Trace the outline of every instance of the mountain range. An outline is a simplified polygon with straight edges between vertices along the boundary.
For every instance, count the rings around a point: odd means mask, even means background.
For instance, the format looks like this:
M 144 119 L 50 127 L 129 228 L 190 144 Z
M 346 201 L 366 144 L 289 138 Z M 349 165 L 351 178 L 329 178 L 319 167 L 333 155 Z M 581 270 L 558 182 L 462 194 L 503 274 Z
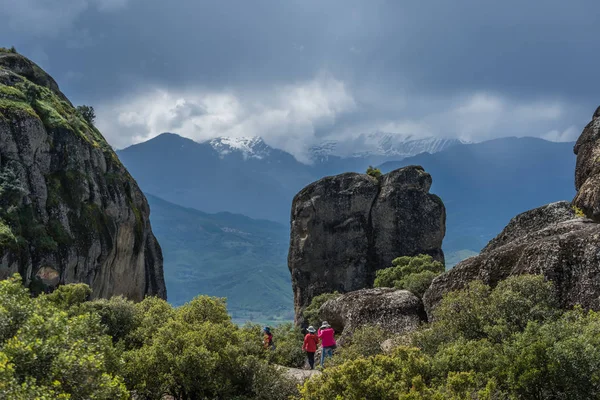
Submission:
M 343 141 L 327 140 L 317 145 L 311 146 L 309 150 L 309 155 L 312 160 L 317 163 L 327 161 L 332 157 L 345 158 L 353 158 L 366 159 L 377 165 L 377 160 L 383 162 L 387 159 L 393 159 L 397 160 L 423 153 L 437 153 L 455 145 L 466 143 L 460 140 L 444 138 L 430 137 L 421 138 L 410 135 L 401 135 L 383 132 L 377 132 L 368 134 L 362 134 L 352 139 Z
M 200 143 L 171 133 L 164 133 L 146 142 L 131 146 L 118 152 L 121 159 L 145 191 L 171 202 L 211 213 L 225 211 L 242 214 L 255 218 L 272 220 L 288 224 L 291 200 L 297 191 L 314 180 L 324 176 L 350 171 L 364 171 L 368 165 L 399 159 L 424 152 L 437 152 L 461 143 L 461 141 L 431 138 L 418 139 L 408 136 L 393 139 L 390 134 L 376 134 L 359 136 L 353 143 L 359 151 L 354 151 L 346 157 L 348 145 L 332 141 L 325 142 L 322 146 L 314 146 L 309 151 L 313 164 L 301 163 L 288 153 L 270 146 L 259 137 L 217 138 Z
M 163 249 L 165 261 L 165 275 L 170 301 L 180 305 L 199 293 L 228 297 L 229 309 L 238 321 L 250 316 L 256 321 L 290 316 L 292 302 L 289 274 L 286 264 L 291 199 L 306 185 L 322 177 L 348 171 L 363 172 L 376 159 L 385 161 L 379 167 L 385 172 L 408 165 L 422 165 L 433 177 L 432 191 L 443 199 L 447 211 L 447 230 L 444 245 L 447 268 L 475 254 L 517 213 L 554 201 L 573 198 L 574 192 L 572 172 L 575 162 L 571 143 L 558 143 L 532 138 L 503 138 L 481 143 L 443 142 L 422 139 L 416 151 L 428 146 L 433 153 L 421 153 L 407 158 L 375 152 L 361 155 L 356 151 L 346 157 L 333 141 L 313 150 L 313 164 L 301 163 L 288 153 L 268 145 L 260 138 L 219 138 L 201 143 L 168 133 L 118 152 L 119 157 L 147 195 L 151 208 L 151 223 Z

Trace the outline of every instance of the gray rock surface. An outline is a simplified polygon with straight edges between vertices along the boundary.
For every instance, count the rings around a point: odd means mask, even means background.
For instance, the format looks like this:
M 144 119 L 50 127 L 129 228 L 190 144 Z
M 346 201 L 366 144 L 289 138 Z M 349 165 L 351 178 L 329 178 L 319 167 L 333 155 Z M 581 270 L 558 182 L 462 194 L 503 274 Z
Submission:
M 600 149 L 600 106 L 595 112 L 590 123 L 585 127 L 574 148 L 577 159 L 575 183 L 578 192 L 572 203 L 562 202 L 550 204 L 521 214 L 511 220 L 507 227 L 483 249 L 480 255 L 465 260 L 446 273 L 435 279 L 423 298 L 429 316 L 446 292 L 463 288 L 472 280 L 480 280 L 492 286 L 512 275 L 525 274 L 541 274 L 555 283 L 560 303 L 566 308 L 579 304 L 586 308 L 600 310 L 600 223 Z M 579 211 L 583 212 L 589 219 L 576 215 Z
M 428 254 L 443 262 L 442 241 L 445 234 L 445 208 L 440 198 L 428 192 L 431 186 L 431 176 L 418 166 L 409 166 L 386 174 L 379 180 L 364 174 L 348 173 L 322 179 L 306 187 L 295 196 L 292 206 L 291 219 L 291 234 L 288 264 L 291 273 L 297 324 L 301 322 L 301 313 L 315 295 L 337 291 L 343 293 L 371 287 L 377 270 L 390 267 L 392 259 L 405 255 Z
M 574 151 L 577 156 L 577 160 L 575 177 L 576 188 L 578 192 L 573 202 L 573 204 L 584 212 L 589 217 L 600 223 L 600 106 L 594 113 L 592 120 L 585 128 L 575 145 Z
M 415 330 L 427 318 L 421 300 L 408 291 L 389 288 L 374 288 L 359 290 L 345 294 L 335 299 L 327 301 L 319 310 L 319 318 L 327 321 L 337 332 L 341 332 L 345 336 L 352 333 L 356 329 L 366 325 L 377 325 L 389 332 L 397 334 L 404 334 Z
M 3 232 L 0 238 L 0 279 L 18 271 L 26 282 L 53 286 L 66 283 L 81 282 L 90 284 L 94 298 L 121 294 L 131 299 L 140 300 L 146 295 L 156 295 L 166 299 L 161 250 L 151 230 L 148 203 L 137 185 L 97 129 L 80 117 L 52 78 L 32 62 L 17 54 L 0 53 L 0 175 L 0 187 L 6 187 L 11 182 L 21 187 L 20 191 L 0 191 L 0 221 Z
M 569 202 L 558 202 L 528 211 L 515 217 L 508 225 L 479 255 L 463 261 L 449 271 L 435 279 L 423 298 L 426 309 L 431 319 L 431 312 L 447 292 L 464 288 L 473 280 L 480 280 L 492 286 L 512 275 L 529 274 L 541 274 L 555 283 L 560 303 L 567 309 L 579 303 L 585 308 L 600 309 L 600 225 L 587 218 L 577 218 Z
M 279 366 L 280 370 L 289 378 L 293 379 L 295 381 L 300 385 L 304 384 L 306 380 L 311 378 L 314 376 L 318 376 L 322 374 L 322 372 L 317 370 L 302 369 Z

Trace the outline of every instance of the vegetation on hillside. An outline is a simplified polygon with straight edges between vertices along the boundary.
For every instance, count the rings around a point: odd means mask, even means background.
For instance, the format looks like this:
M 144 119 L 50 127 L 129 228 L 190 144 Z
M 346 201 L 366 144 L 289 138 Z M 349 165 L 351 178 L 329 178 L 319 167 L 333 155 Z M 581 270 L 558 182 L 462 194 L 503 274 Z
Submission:
M 508 278 L 493 289 L 479 282 L 472 282 L 466 289 L 447 294 L 434 311 L 434 322 L 399 340 L 394 349 L 385 353 L 379 344 L 392 335 L 377 327 L 363 327 L 355 331 L 327 364 L 323 374 L 306 381 L 299 394 L 294 384 L 269 362 L 299 367 L 303 364 L 302 335 L 291 324 L 273 328 L 276 351 L 263 350 L 260 325 L 235 326 L 227 314 L 224 299 L 201 296 L 177 309 L 157 298 L 148 298 L 136 304 L 121 297 L 89 302 L 90 288 L 82 284 L 61 286 L 54 293 L 32 298 L 17 276 L 0 282 L 0 397 L 19 399 L 129 399 L 134 393 L 137 399 L 160 400 L 167 394 L 177 399 L 337 399 L 537 399 L 598 398 L 600 392 L 600 313 L 579 309 L 563 311 L 558 308 L 554 286 L 539 276 L 525 276 Z
M 448 294 L 436 309 L 434 322 L 411 335 L 409 346 L 399 346 L 390 354 L 376 354 L 366 351 L 335 367 L 326 369 L 322 375 L 307 381 L 302 389 L 302 398 L 307 400 L 344 398 L 353 399 L 567 399 L 599 398 L 600 392 L 600 313 L 579 309 L 560 311 L 557 307 L 553 285 L 538 276 L 511 277 L 493 289 L 479 282 L 472 282 L 467 289 Z
M 62 286 L 51 294 L 32 298 L 18 277 L 0 282 L 0 398 L 23 399 L 129 399 L 134 392 L 137 399 L 160 400 L 167 394 L 177 399 L 285 399 L 296 392 L 295 384 L 283 377 L 279 371 L 266 361 L 274 355 L 262 348 L 261 337 L 254 329 L 239 328 L 230 321 L 223 299 L 200 296 L 180 308 L 173 308 L 163 300 L 150 297 L 136 304 L 117 296 L 109 300 L 86 301 L 92 291 L 84 284 Z
M 393 287 L 410 291 L 418 297 L 422 297 L 424 293 L 436 276 L 444 272 L 444 265 L 440 262 L 434 260 L 430 255 L 420 255 L 415 257 L 404 256 L 397 258 L 392 261 L 392 267 L 380 270 L 376 272 L 376 278 L 374 284 L 375 287 Z

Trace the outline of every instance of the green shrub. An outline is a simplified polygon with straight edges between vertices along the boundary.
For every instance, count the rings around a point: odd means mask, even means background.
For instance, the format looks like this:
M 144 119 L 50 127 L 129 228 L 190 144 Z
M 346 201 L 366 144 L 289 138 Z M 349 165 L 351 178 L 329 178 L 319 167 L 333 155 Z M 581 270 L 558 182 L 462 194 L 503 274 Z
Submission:
M 473 282 L 466 289 L 447 294 L 434 311 L 434 322 L 412 335 L 415 348 L 398 347 L 392 355 L 378 355 L 364 358 L 360 351 L 348 356 L 343 363 L 325 370 L 324 374 L 305 383 L 302 389 L 302 399 L 323 399 L 327 398 L 362 399 L 544 399 L 599 398 L 600 391 L 600 313 L 578 309 L 562 312 L 558 309 L 552 284 L 544 281 L 543 277 L 526 275 L 508 278 L 493 289 L 479 282 Z
M 315 327 L 321 326 L 320 325 L 322 321 L 319 321 L 319 310 L 322 305 L 328 301 L 337 298 L 341 295 L 337 292 L 333 293 L 325 293 L 314 297 L 311 301 L 310 305 L 305 308 L 302 314 L 304 320 L 307 325 L 311 325 Z
M 124 346 L 130 345 L 130 336 L 139 326 L 138 310 L 133 302 L 121 296 L 115 296 L 109 299 L 100 299 L 84 303 L 82 309 L 90 312 L 97 313 L 100 317 L 102 323 L 106 328 L 106 333 L 112 337 L 114 343 L 118 343 L 122 342 Z
M 585 212 L 583 210 L 576 206 L 573 206 L 573 211 L 575 212 L 575 216 L 579 218 L 585 218 L 586 216 Z
M 72 307 L 79 306 L 88 300 L 92 292 L 89 286 L 85 284 L 69 284 L 60 286 L 50 294 L 45 296 L 45 300 L 64 310 L 70 310 Z
M 372 166 L 369 166 L 366 171 L 366 174 L 377 179 L 378 181 L 382 176 L 382 174 L 381 170 Z
M 333 358 L 328 360 L 327 366 L 339 365 L 349 360 L 372 357 L 383 353 L 381 345 L 385 340 L 392 338 L 393 335 L 377 325 L 373 326 L 367 325 L 356 329 L 349 337 L 345 338 L 343 346 L 338 347 L 334 354 Z
M 137 399 L 162 399 L 168 395 L 180 400 L 224 398 L 239 399 L 286 399 L 298 393 L 295 383 L 285 376 L 283 370 L 268 364 L 269 353 L 262 349 L 260 332 L 238 328 L 228 317 L 224 300 L 200 296 L 176 310 L 163 300 L 149 297 L 137 304 L 118 296 L 105 300 L 88 301 L 91 290 L 84 284 L 64 285 L 51 294 L 32 297 L 17 276 L 0 282 L 0 397 L 20 399 L 128 399 L 133 391 Z M 300 348 L 299 331 L 289 325 L 274 329 L 282 350 Z
M 391 268 L 383 269 L 376 272 L 376 278 L 374 283 L 374 287 L 392 287 L 409 290 L 417 296 L 421 297 L 430 285 L 433 279 L 444 271 L 444 266 L 441 262 L 435 261 L 430 255 L 420 255 L 415 257 L 411 257 L 405 256 L 394 259 Z
M 302 346 L 304 337 L 300 329 L 291 323 L 287 323 L 276 326 L 272 330 L 273 338 L 276 347 L 274 351 L 270 352 L 270 360 L 277 364 L 295 368 L 299 368 L 304 365 L 306 358 L 305 354 L 302 350 Z
M 428 366 L 426 358 L 416 349 L 402 347 L 396 350 L 395 356 L 379 355 L 367 358 L 360 358 L 345 363 L 337 367 L 324 369 L 323 374 L 306 381 L 301 391 L 302 399 L 311 400 L 329 400 L 334 399 L 357 400 L 361 399 L 368 400 L 397 400 L 402 393 L 408 393 L 413 385 L 413 380 L 423 374 L 428 375 Z
M 76 107 L 76 111 L 78 115 L 86 121 L 90 126 L 94 126 L 96 117 L 95 111 L 93 107 L 85 105 L 81 105 Z
M 11 247 L 15 245 L 16 245 L 16 238 L 13 233 L 10 227 L 1 219 L 0 220 L 0 249 L 4 247 Z
M 97 315 L 87 314 L 70 316 L 61 306 L 69 306 L 79 302 L 82 286 L 76 285 L 64 289 L 51 299 L 44 295 L 33 299 L 17 277 L 0 282 L 0 379 L 0 393 L 8 398 L 23 399 L 30 398 L 65 399 L 69 398 L 76 399 L 90 398 L 99 399 L 124 399 L 130 397 L 121 377 L 115 374 L 112 367 L 116 365 L 116 355 L 112 346 L 111 338 L 103 333 L 104 330 Z

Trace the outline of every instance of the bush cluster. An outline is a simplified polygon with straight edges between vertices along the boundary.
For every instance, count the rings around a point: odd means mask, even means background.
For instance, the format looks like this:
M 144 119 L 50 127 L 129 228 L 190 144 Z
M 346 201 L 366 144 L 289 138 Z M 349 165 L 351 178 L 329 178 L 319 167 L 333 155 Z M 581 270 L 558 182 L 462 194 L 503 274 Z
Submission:
M 448 294 L 434 312 L 434 322 L 412 335 L 412 345 L 397 347 L 391 355 L 358 356 L 334 368 L 326 369 L 322 375 L 307 381 L 300 392 L 303 399 L 459 399 L 587 399 L 600 397 L 600 313 L 578 309 L 561 312 L 557 307 L 553 285 L 538 276 L 519 276 L 503 281 L 494 289 L 479 282 L 473 282 L 467 289 Z
M 161 299 L 150 297 L 136 304 L 121 297 L 114 297 L 109 300 L 87 301 L 91 292 L 88 286 L 81 284 L 62 286 L 52 293 L 33 298 L 22 285 L 19 276 L 0 282 L 0 398 L 23 399 L 129 399 L 134 393 L 136 399 L 158 400 L 168 396 L 178 399 L 285 399 L 296 393 L 296 386 L 267 361 L 271 355 L 261 347 L 261 336 L 252 330 L 239 328 L 231 322 L 223 299 L 201 296 L 176 309 Z
M 444 265 L 440 262 L 434 260 L 430 255 L 420 255 L 415 257 L 411 257 L 405 256 L 397 258 L 392 261 L 392 267 L 380 270 L 376 272 L 376 278 L 374 284 L 375 287 L 394 287 L 400 289 L 405 289 L 410 291 L 417 296 L 421 297 L 430 285 L 433 279 L 438 275 L 444 272 Z
M 369 166 L 366 171 L 366 174 L 379 180 L 382 176 L 382 173 L 380 169 L 372 166 Z
M 309 305 L 304 310 L 302 314 L 304 321 L 307 326 L 311 325 L 318 329 L 322 321 L 319 320 L 319 311 L 320 307 L 328 301 L 337 298 L 341 295 L 337 292 L 331 293 L 324 293 L 314 297 Z

